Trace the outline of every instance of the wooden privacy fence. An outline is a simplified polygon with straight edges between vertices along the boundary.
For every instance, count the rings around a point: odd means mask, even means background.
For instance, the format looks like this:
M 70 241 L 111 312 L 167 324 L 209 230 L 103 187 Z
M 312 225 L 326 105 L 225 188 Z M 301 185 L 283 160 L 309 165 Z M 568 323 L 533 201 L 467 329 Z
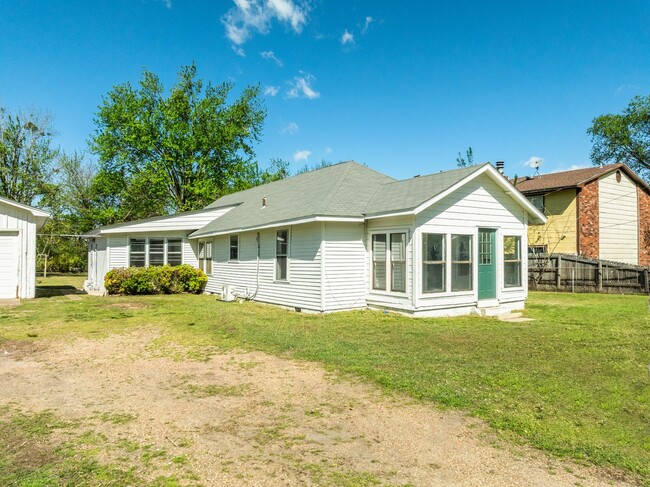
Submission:
M 565 254 L 536 254 L 528 256 L 529 288 L 533 290 L 547 290 L 577 292 L 628 293 L 650 293 L 650 286 L 648 268 L 616 262 L 593 259 L 581 256 Z

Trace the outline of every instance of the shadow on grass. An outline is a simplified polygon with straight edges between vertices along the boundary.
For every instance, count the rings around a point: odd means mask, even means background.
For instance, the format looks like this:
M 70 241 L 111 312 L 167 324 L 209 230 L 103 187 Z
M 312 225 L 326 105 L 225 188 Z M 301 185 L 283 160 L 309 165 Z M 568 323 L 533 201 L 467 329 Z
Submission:
M 86 294 L 85 291 L 80 290 L 72 286 L 68 285 L 51 285 L 49 286 L 36 286 L 36 298 L 48 298 L 58 296 L 74 295 L 77 294 L 81 295 Z

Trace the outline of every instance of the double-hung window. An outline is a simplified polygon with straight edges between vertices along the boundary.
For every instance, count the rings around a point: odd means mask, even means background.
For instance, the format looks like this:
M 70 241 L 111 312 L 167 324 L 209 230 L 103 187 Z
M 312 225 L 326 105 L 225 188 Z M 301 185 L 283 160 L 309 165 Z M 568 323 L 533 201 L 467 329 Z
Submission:
M 199 268 L 207 275 L 212 275 L 212 243 L 211 239 L 206 241 L 199 241 L 198 248 L 198 254 Z
M 239 236 L 237 235 L 231 235 L 230 237 L 230 241 L 229 245 L 230 249 L 229 254 L 229 260 L 233 261 L 237 261 L 239 258 Z
M 182 264 L 182 239 L 178 238 L 152 237 L 139 237 L 137 238 L 129 238 L 129 265 L 133 267 L 160 266 L 167 264 L 173 266 Z
M 129 244 L 129 258 L 130 266 L 135 267 L 146 267 L 146 248 L 147 238 L 131 238 Z
M 167 264 L 173 266 L 182 265 L 182 239 L 171 239 L 171 238 L 167 240 Z
M 522 282 L 521 236 L 504 236 L 504 287 L 520 287 Z
M 286 281 L 288 278 L 289 235 L 288 230 L 280 230 L 276 232 L 276 257 L 275 276 L 275 280 L 280 281 Z
M 446 260 L 445 253 L 445 234 L 436 234 L 424 233 L 422 243 L 422 292 L 426 293 L 445 292 L 445 287 Z
M 390 290 L 394 292 L 406 292 L 406 234 L 401 232 L 399 233 L 380 233 L 372 235 L 372 288 L 376 290 L 387 290 L 390 281 Z
M 472 290 L 472 235 L 451 235 L 451 291 L 465 291 Z

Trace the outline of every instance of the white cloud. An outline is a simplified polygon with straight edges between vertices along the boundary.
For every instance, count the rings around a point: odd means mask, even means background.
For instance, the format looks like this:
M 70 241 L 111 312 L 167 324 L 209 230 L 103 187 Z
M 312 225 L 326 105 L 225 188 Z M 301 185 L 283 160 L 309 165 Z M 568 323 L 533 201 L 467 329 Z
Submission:
M 236 46 L 242 46 L 255 32 L 264 35 L 270 31 L 271 23 L 275 20 L 291 27 L 294 32 L 300 33 L 307 20 L 308 5 L 305 0 L 298 0 L 297 4 L 292 0 L 234 0 L 235 5 L 220 19 L 224 26 L 226 37 Z
M 552 170 L 548 171 L 548 173 L 556 173 L 560 172 L 576 170 L 589 168 L 591 167 L 595 167 L 593 166 L 594 165 L 587 162 L 585 163 L 579 164 L 575 164 L 571 165 L 567 168 L 568 167 L 559 167 Z
M 277 95 L 279 93 L 280 89 L 279 87 L 273 86 L 266 86 L 263 92 L 264 95 L 273 97 Z
M 162 2 L 168 10 L 172 8 L 172 0 L 162 0 Z
M 366 34 L 370 26 L 374 21 L 373 17 L 369 16 L 368 15 L 365 19 L 364 26 L 363 24 L 362 30 L 362 34 Z
M 294 135 L 299 132 L 299 128 L 298 124 L 292 121 L 293 122 L 290 122 L 285 126 L 280 129 L 280 133 L 283 134 Z
M 307 161 L 309 157 L 312 153 L 308 150 L 299 150 L 294 153 L 293 158 L 295 162 L 306 161 Z
M 636 85 L 632 84 L 624 84 L 620 86 L 614 91 L 614 95 L 617 96 L 627 93 L 629 93 L 636 92 L 640 90 L 640 87 Z
M 354 44 L 354 36 L 346 29 L 344 33 L 342 34 L 341 39 L 341 44 L 343 45 L 350 44 Z
M 531 156 L 530 158 L 522 162 L 522 166 L 534 167 L 536 163 L 538 167 L 540 165 L 544 162 L 544 158 L 543 158 L 536 156 Z
M 302 76 L 295 77 L 292 86 L 286 94 L 286 98 L 302 98 L 315 99 L 320 97 L 320 93 L 313 89 L 311 84 L 315 79 L 315 77 L 309 74 L 301 72 Z
M 330 147 L 328 146 L 326 147 L 325 147 L 324 151 L 326 155 L 328 155 L 332 153 L 333 151 L 334 150 Z
M 262 58 L 271 60 L 275 62 L 277 66 L 281 67 L 283 66 L 283 62 L 277 57 L 273 51 L 261 51 L 260 54 Z

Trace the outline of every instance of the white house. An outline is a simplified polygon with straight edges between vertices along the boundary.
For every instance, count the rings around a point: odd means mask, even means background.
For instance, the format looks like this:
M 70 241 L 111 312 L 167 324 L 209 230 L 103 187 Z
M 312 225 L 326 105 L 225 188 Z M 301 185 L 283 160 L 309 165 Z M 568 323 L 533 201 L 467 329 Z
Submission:
M 11 200 L 0 197 L 0 299 L 31 298 L 35 297 L 36 234 L 49 217 L 48 213 L 36 208 L 18 203 Z
M 489 315 L 523 308 L 527 293 L 527 223 L 545 222 L 545 217 L 504 177 L 490 164 L 465 168 L 399 181 L 354 162 L 346 162 L 224 196 L 202 210 L 99 228 L 89 234 L 89 287 L 102 290 L 106 270 L 118 267 L 187 263 L 203 269 L 209 277 L 206 292 L 257 300 L 311 312 L 325 312 L 373 307 L 423 316 L 457 315 L 478 311 Z

